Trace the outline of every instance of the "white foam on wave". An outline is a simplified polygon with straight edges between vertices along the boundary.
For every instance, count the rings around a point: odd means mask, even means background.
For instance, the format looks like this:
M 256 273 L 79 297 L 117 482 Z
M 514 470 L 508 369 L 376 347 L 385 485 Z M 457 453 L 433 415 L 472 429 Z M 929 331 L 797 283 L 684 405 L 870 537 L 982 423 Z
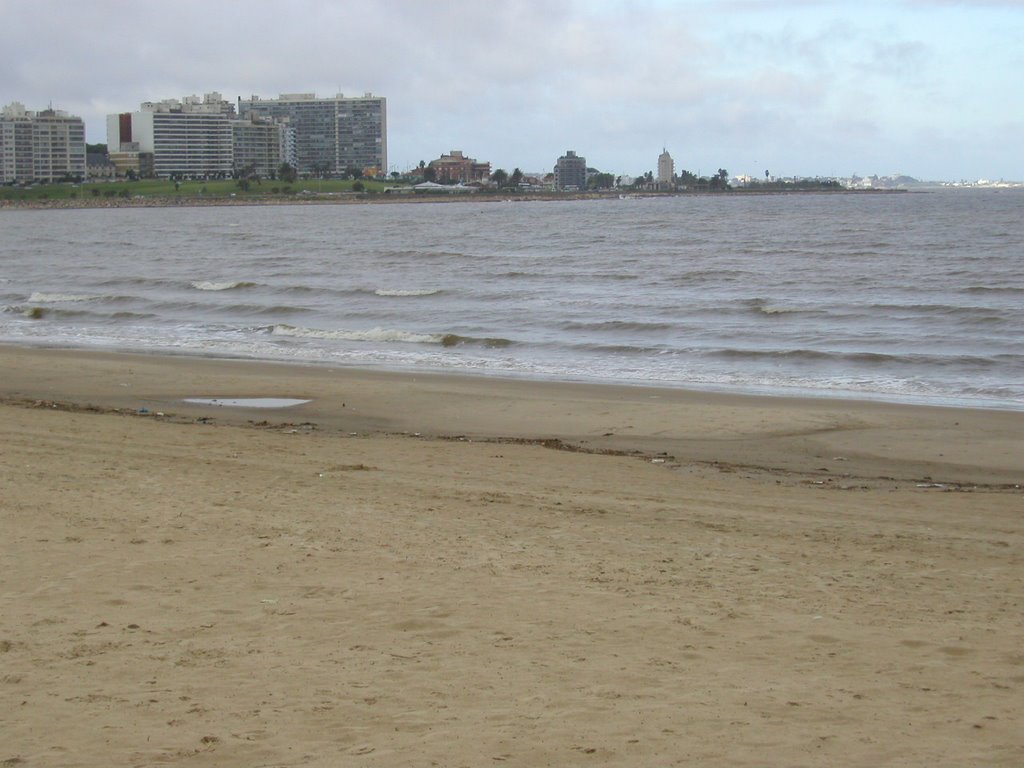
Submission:
M 436 295 L 442 292 L 440 289 L 378 289 L 374 291 L 375 295 L 383 297 L 420 297 Z
M 31 303 L 53 303 L 80 302 L 96 300 L 101 297 L 92 295 L 33 292 L 28 300 Z
M 189 284 L 196 289 L 206 291 L 220 291 L 229 290 L 241 287 L 247 287 L 253 284 L 243 281 L 224 281 L 220 282 L 212 281 L 194 281 Z
M 414 343 L 427 344 L 441 344 L 446 337 L 442 334 L 426 334 L 394 329 L 376 328 L 365 330 L 328 330 L 296 327 L 280 324 L 273 327 L 272 334 L 276 336 L 353 341 Z

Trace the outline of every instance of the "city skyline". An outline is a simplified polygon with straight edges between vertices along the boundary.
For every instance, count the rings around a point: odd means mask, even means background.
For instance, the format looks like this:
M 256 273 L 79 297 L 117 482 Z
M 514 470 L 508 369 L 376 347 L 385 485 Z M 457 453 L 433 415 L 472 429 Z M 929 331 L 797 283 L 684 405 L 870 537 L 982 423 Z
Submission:
M 0 103 L 20 102 L 33 111 L 52 106 L 83 117 L 89 143 L 105 142 L 106 115 L 138 109 L 141 102 L 217 90 L 230 99 L 298 92 L 353 96 L 371 92 L 388 98 L 389 171 L 407 169 L 455 147 L 505 170 L 546 171 L 570 147 L 601 171 L 633 175 L 655 170 L 658 151 L 667 146 L 678 168 L 709 174 L 724 166 L 733 175 L 840 176 L 900 173 L 929 181 L 989 178 L 1024 179 L 1024 106 L 1014 86 L 1024 61 L 1024 4 L 1010 0 L 984 0 L 970 5 L 946 0 L 849 3 L 772 0 L 593 2 L 453 2 L 442 5 L 392 0 L 377 2 L 247 2 L 211 7 L 187 0 L 173 5 L 105 0 L 84 6 L 51 0 L 29 4 L 0 0 L 9 38 L 1 53 Z

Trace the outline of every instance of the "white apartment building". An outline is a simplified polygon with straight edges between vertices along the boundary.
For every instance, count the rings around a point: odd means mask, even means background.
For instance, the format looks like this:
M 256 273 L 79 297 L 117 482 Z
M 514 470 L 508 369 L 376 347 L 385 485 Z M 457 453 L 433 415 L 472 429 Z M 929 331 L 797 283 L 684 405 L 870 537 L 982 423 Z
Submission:
M 238 113 L 242 118 L 252 115 L 275 119 L 286 119 L 294 132 L 295 150 L 295 168 L 304 175 L 341 175 L 351 168 L 383 174 L 387 169 L 387 132 L 386 99 L 368 93 L 361 97 L 346 97 L 342 94 L 321 98 L 312 93 L 283 94 L 277 99 L 263 99 L 254 95 L 250 99 L 238 101 Z
M 110 155 L 130 153 L 152 154 L 152 173 L 159 178 L 227 178 L 234 169 L 231 124 L 235 107 L 213 91 L 202 98 L 190 96 L 180 100 L 170 99 L 159 102 L 144 102 L 138 112 L 107 115 L 107 142 Z
M 15 102 L 0 110 L 0 183 L 52 182 L 71 179 L 82 180 L 86 175 L 85 127 L 81 118 L 50 108 L 37 112 L 26 110 L 22 104 Z

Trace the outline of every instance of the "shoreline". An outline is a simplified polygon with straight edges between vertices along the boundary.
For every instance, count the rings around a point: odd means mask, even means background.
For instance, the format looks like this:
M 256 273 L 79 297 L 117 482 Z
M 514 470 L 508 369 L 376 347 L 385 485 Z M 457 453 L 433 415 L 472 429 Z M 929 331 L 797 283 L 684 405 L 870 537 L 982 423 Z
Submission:
M 862 195 L 927 193 L 937 191 L 930 188 L 921 190 L 907 189 L 843 189 L 739 190 L 721 191 L 580 193 L 564 194 L 542 193 L 462 193 L 428 193 L 370 194 L 362 193 L 294 195 L 269 197 L 214 197 L 206 198 L 199 196 L 177 197 L 86 198 L 45 200 L 0 200 L 0 210 L 54 210 L 236 206 L 295 205 L 345 205 L 411 203 L 452 203 L 561 202 L 628 199 L 651 199 L 701 197 L 791 196 L 812 195 Z
M 198 351 L 178 351 L 171 349 L 152 351 L 121 347 L 68 346 L 59 342 L 0 340 L 0 347 L 147 357 L 247 362 L 291 366 L 374 372 L 404 376 L 446 376 L 501 381 L 577 384 L 582 386 L 639 388 L 711 395 L 834 402 L 862 402 L 882 405 L 1024 413 L 1024 403 L 1013 400 L 1002 400 L 989 397 L 973 399 L 949 395 L 897 394 L 882 392 L 786 387 L 698 384 L 700 383 L 604 378 L 588 378 L 477 369 L 448 370 L 438 367 L 416 367 L 412 365 L 365 364 L 327 360 L 278 357 L 261 357 Z
M 62 407 L 167 414 L 187 421 L 213 417 L 226 424 L 251 424 L 256 409 L 199 406 L 185 402 L 185 398 L 298 398 L 312 401 L 299 408 L 268 411 L 264 414 L 287 420 L 299 417 L 333 431 L 426 435 L 437 438 L 557 443 L 571 450 L 731 464 L 769 472 L 886 482 L 890 480 L 1013 489 L 1024 481 L 1024 456 L 1013 449 L 1024 445 L 1024 411 L 837 397 L 738 393 L 647 385 L 517 378 L 436 371 L 402 371 L 268 360 L 0 345 L 0 367 L 8 373 L 0 389 L 0 403 L 45 401 Z M 872 450 L 867 436 L 908 427 L 924 431 L 919 446 L 905 442 L 901 448 L 915 456 L 886 455 Z M 940 438 L 953 447 L 967 435 L 975 449 L 950 456 L 931 443 Z M 90 371 L 71 386 L 51 369 L 56 365 Z M 480 399 L 496 404 L 495 410 L 472 409 L 459 413 L 460 400 L 476 404 Z M 412 411 L 401 402 L 404 396 L 416 396 L 422 407 Z M 169 384 L 183 378 L 204 381 L 206 387 Z M 719 422 L 726 428 L 720 440 L 709 433 Z M 126 379 L 113 389 L 102 382 L 119 376 Z M 607 415 L 607 427 L 595 422 Z M 564 406 L 564 415 L 550 412 Z
M 504 765 L 639 768 L 683 762 L 712 767 L 813 764 L 1020 766 L 1024 760 L 1024 657 L 1019 646 L 1024 572 L 1022 497 L 1024 413 L 700 393 L 630 387 L 390 373 L 247 361 L 0 346 L 0 525 L 4 531 L 0 623 L 2 762 L 13 765 L 338 766 Z M 222 407 L 184 402 L 187 397 L 309 399 L 287 408 Z

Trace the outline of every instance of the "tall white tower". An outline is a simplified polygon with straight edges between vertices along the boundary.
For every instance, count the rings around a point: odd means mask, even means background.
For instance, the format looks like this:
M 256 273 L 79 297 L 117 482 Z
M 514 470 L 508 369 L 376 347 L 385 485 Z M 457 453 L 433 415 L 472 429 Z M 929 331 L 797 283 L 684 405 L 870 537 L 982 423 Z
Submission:
M 667 150 L 663 148 L 663 151 L 658 159 L 658 172 L 657 179 L 659 185 L 670 185 L 673 183 L 674 171 L 674 162 Z

